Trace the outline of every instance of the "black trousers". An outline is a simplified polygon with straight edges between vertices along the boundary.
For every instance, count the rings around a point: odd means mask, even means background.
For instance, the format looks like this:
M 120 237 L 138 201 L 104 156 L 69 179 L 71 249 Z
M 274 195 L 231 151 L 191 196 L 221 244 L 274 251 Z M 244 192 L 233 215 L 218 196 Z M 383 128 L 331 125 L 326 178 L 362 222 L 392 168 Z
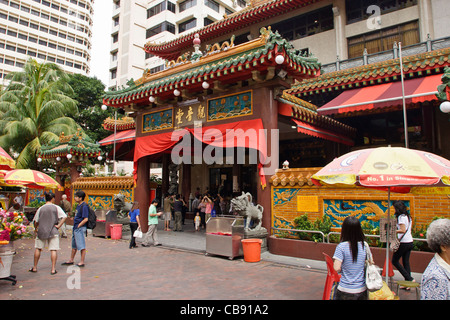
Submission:
M 409 261 L 411 252 L 413 248 L 413 243 L 411 242 L 409 243 L 401 243 L 397 251 L 393 253 L 392 259 L 392 263 L 402 275 L 406 281 L 410 281 L 414 280 L 411 275 L 411 270 Z M 402 258 L 403 265 L 400 264 L 400 258 Z
M 131 238 L 129 247 L 131 248 L 136 246 L 136 244 L 135 239 L 136 239 L 133 235 L 135 231 L 136 231 L 138 227 L 138 223 L 132 222 L 130 222 L 130 228 L 131 234 Z

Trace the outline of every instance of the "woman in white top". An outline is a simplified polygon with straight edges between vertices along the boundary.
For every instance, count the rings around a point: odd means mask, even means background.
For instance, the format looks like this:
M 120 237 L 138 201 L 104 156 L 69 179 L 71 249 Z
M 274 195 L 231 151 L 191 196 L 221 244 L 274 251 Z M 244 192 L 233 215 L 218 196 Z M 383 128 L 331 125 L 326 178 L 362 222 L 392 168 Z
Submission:
M 412 220 L 410 215 L 406 206 L 403 202 L 398 200 L 393 203 L 395 210 L 395 216 L 397 220 L 397 234 L 400 241 L 400 245 L 397 251 L 393 253 L 392 263 L 402 275 L 406 281 L 414 281 L 414 279 L 411 275 L 410 263 L 409 262 L 411 252 L 413 248 L 413 239 L 411 234 L 412 224 Z M 403 265 L 399 263 L 401 257 Z

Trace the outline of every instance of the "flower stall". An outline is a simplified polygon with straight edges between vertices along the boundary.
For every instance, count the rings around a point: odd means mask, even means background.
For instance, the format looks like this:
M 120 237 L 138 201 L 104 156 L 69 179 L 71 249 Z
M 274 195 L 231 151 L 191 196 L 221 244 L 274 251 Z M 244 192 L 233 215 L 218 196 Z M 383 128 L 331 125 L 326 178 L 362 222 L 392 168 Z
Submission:
M 14 241 L 26 237 L 30 236 L 29 223 L 23 212 L 10 212 L 0 209 L 0 280 L 4 280 L 11 281 L 14 286 L 16 283 L 16 277 L 11 274 L 11 269 L 13 257 L 15 253 L 14 246 Z

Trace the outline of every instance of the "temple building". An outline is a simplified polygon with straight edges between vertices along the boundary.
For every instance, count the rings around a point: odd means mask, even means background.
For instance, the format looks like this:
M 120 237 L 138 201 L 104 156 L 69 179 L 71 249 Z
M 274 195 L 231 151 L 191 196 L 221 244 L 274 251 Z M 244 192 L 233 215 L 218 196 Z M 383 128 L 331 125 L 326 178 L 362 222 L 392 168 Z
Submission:
M 314 170 L 281 178 L 276 172 L 286 160 L 291 168 L 320 168 L 338 156 L 359 148 L 392 145 L 427 150 L 450 159 L 450 143 L 443 138 L 449 135 L 448 116 L 439 110 L 440 102 L 436 96 L 445 67 L 449 65 L 450 43 L 448 23 L 439 13 L 450 4 L 444 1 L 413 0 L 372 1 L 374 10 L 371 15 L 362 1 L 347 1 L 276 0 L 272 1 L 253 1 L 244 9 L 195 31 L 162 43 L 147 42 L 144 46 L 146 53 L 166 59 L 164 70 L 154 73 L 146 69 L 140 78 L 129 81 L 126 88 L 107 92 L 104 98 L 105 105 L 123 110 L 135 120 L 135 127 L 120 131 L 115 140 L 125 151 L 123 157 L 134 161 L 136 187 L 134 197 L 144 208 L 149 206 L 148 189 L 152 163 L 160 163 L 163 169 L 163 194 L 173 191 L 188 196 L 198 190 L 228 197 L 250 191 L 255 202 L 265 207 L 263 224 L 268 230 L 274 225 L 274 196 L 269 185 L 274 181 L 288 186 L 307 185 Z

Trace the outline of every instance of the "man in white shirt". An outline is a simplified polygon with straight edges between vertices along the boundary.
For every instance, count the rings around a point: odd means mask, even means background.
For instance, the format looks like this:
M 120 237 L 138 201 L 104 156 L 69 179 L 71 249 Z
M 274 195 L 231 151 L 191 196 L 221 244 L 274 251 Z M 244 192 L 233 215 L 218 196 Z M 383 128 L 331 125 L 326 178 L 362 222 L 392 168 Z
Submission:
M 45 194 L 46 204 L 39 208 L 37 211 L 33 221 L 34 222 L 36 238 L 35 241 L 35 246 L 34 263 L 33 267 L 28 270 L 31 272 L 37 272 L 37 265 L 43 248 L 47 245 L 51 253 L 51 260 L 52 264 L 51 273 L 53 275 L 57 273 L 56 269 L 55 269 L 57 257 L 57 251 L 60 250 L 59 245 L 59 230 L 64 223 L 67 216 L 60 206 L 54 205 L 55 197 L 54 193 L 50 192 Z

